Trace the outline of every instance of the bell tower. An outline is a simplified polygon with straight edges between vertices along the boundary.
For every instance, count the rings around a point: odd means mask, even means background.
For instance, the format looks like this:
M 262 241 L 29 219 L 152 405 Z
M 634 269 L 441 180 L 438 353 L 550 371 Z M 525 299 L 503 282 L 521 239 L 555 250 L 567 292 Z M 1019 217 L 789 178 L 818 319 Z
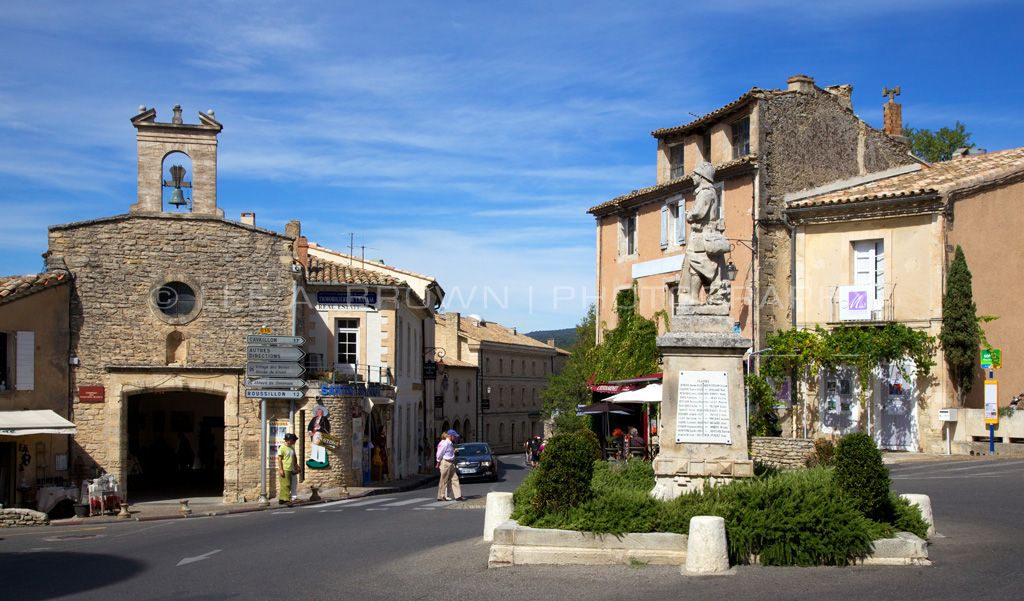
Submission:
M 224 211 L 217 207 L 217 137 L 223 126 L 214 119 L 214 110 L 198 114 L 200 124 L 183 124 L 180 105 L 175 105 L 172 123 L 156 123 L 156 110 L 140 106 L 138 114 L 130 120 L 137 130 L 138 160 L 138 192 L 137 203 L 130 205 L 129 212 L 164 212 L 163 187 L 175 186 L 172 203 L 176 205 L 187 204 L 181 192 L 181 187 L 192 187 L 191 213 L 223 217 Z M 168 155 L 175 152 L 184 154 L 191 160 L 193 173 L 185 174 L 181 166 L 176 170 L 172 167 L 172 182 L 163 180 L 164 162 Z M 183 181 L 185 176 L 191 174 L 191 182 Z

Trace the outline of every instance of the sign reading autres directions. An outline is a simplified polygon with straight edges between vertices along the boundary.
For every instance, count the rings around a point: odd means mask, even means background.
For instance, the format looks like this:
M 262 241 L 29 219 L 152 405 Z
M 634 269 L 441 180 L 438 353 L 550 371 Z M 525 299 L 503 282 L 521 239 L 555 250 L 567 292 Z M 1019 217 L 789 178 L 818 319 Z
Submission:
M 247 361 L 270 361 L 293 362 L 298 361 L 305 357 L 305 353 L 301 348 L 290 346 L 247 346 Z

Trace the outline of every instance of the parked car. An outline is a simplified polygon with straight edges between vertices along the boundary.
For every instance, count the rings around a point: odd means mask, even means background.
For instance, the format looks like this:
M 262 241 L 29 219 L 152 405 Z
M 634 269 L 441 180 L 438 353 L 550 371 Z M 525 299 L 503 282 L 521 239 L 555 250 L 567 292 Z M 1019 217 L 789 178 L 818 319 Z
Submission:
M 455 465 L 460 479 L 477 477 L 488 478 L 492 481 L 498 481 L 498 462 L 487 443 L 478 442 L 459 444 L 455 446 Z

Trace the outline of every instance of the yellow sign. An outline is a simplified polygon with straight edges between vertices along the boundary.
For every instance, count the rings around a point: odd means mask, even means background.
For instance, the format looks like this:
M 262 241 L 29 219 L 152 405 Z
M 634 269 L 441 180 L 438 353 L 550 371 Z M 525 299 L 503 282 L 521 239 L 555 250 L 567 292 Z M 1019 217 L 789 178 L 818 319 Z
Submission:
M 320 431 L 319 434 L 319 444 L 324 447 L 332 450 L 336 448 L 340 445 L 340 440 L 326 432 Z
M 263 327 L 259 328 L 258 333 L 261 334 L 265 335 L 272 334 L 272 328 L 268 327 Z
M 985 380 L 984 386 L 985 424 L 998 424 L 998 380 Z

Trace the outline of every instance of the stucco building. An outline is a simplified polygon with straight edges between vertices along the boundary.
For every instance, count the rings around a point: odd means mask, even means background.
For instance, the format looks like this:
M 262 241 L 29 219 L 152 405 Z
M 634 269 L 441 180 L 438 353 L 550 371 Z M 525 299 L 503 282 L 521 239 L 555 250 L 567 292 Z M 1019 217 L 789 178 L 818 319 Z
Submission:
M 25 506 L 35 501 L 41 487 L 62 484 L 84 473 L 84 466 L 71 461 L 71 435 L 75 432 L 68 400 L 68 363 L 69 359 L 68 304 L 72 279 L 65 270 L 41 274 L 0 278 L 0 504 L 6 507 Z M 51 506 L 37 506 L 42 511 L 49 511 Z
M 543 435 L 542 401 L 539 394 L 547 384 L 547 377 L 559 368 L 567 353 L 555 347 L 553 340 L 546 344 L 476 315 L 463 316 L 454 312 L 437 316 L 436 339 L 438 346 L 445 349 L 444 360 L 459 368 L 457 380 L 448 382 L 455 398 L 454 385 L 460 386 L 458 397 L 464 399 L 461 404 L 451 403 L 453 414 L 444 417 L 454 423 L 461 415 L 463 431 L 458 432 L 469 440 L 488 442 L 497 452 L 513 452 L 521 450 L 528 437 Z M 464 367 L 468 364 L 476 367 L 476 381 L 465 381 Z M 472 425 L 472 429 L 465 428 L 467 419 Z
M 973 276 L 973 293 L 979 315 L 994 315 L 1000 318 L 983 325 L 990 344 L 1003 350 L 1003 367 L 994 373 L 999 382 L 999 405 L 1005 406 L 1024 389 L 1024 377 L 1015 366 L 1024 352 L 1024 328 L 1015 312 L 1021 292 L 1020 274 L 1024 273 L 1024 262 L 1019 251 L 1020 232 L 1024 226 L 1024 149 L 1014 149 L 903 169 L 905 173 L 881 173 L 786 197 L 786 215 L 795 228 L 796 321 L 799 328 L 850 326 L 870 327 L 895 321 L 937 337 L 942 327 L 942 300 L 947 272 L 957 245 L 962 246 Z M 912 451 L 945 452 L 947 429 L 958 451 L 987 448 L 988 435 L 982 414 L 984 373 L 979 369 L 974 388 L 956 422 L 947 425 L 939 419 L 939 410 L 958 407 L 956 392 L 947 372 L 941 347 L 937 346 L 931 376 L 903 378 L 891 365 L 876 371 L 869 382 L 858 382 L 854 371 L 840 368 L 807 385 L 798 404 L 782 411 L 788 431 L 814 437 L 858 431 L 869 432 L 881 448 Z M 995 436 L 1001 443 L 1024 442 L 1024 420 L 1002 417 Z M 867 403 L 857 402 L 858 391 L 867 391 Z M 850 300 L 858 295 L 867 301 L 859 304 Z
M 616 292 L 638 282 L 639 312 L 646 317 L 672 316 L 679 292 L 679 272 L 687 246 L 686 212 L 693 204 L 694 185 L 691 176 L 696 165 L 706 161 L 715 165 L 715 185 L 722 199 L 725 233 L 733 246 L 729 258 L 738 272 L 732 284 L 732 317 L 741 333 L 759 344 L 767 332 L 792 326 L 790 266 L 791 231 L 783 216 L 783 196 L 836 180 L 918 163 L 898 137 L 869 126 L 852 112 L 850 85 L 819 88 L 809 76 L 793 76 L 785 90 L 752 89 L 734 101 L 687 124 L 653 131 L 657 144 L 655 183 L 589 209 L 597 224 L 597 316 L 599 324 L 614 328 L 616 320 L 614 302 Z M 658 319 L 661 329 L 668 320 Z

